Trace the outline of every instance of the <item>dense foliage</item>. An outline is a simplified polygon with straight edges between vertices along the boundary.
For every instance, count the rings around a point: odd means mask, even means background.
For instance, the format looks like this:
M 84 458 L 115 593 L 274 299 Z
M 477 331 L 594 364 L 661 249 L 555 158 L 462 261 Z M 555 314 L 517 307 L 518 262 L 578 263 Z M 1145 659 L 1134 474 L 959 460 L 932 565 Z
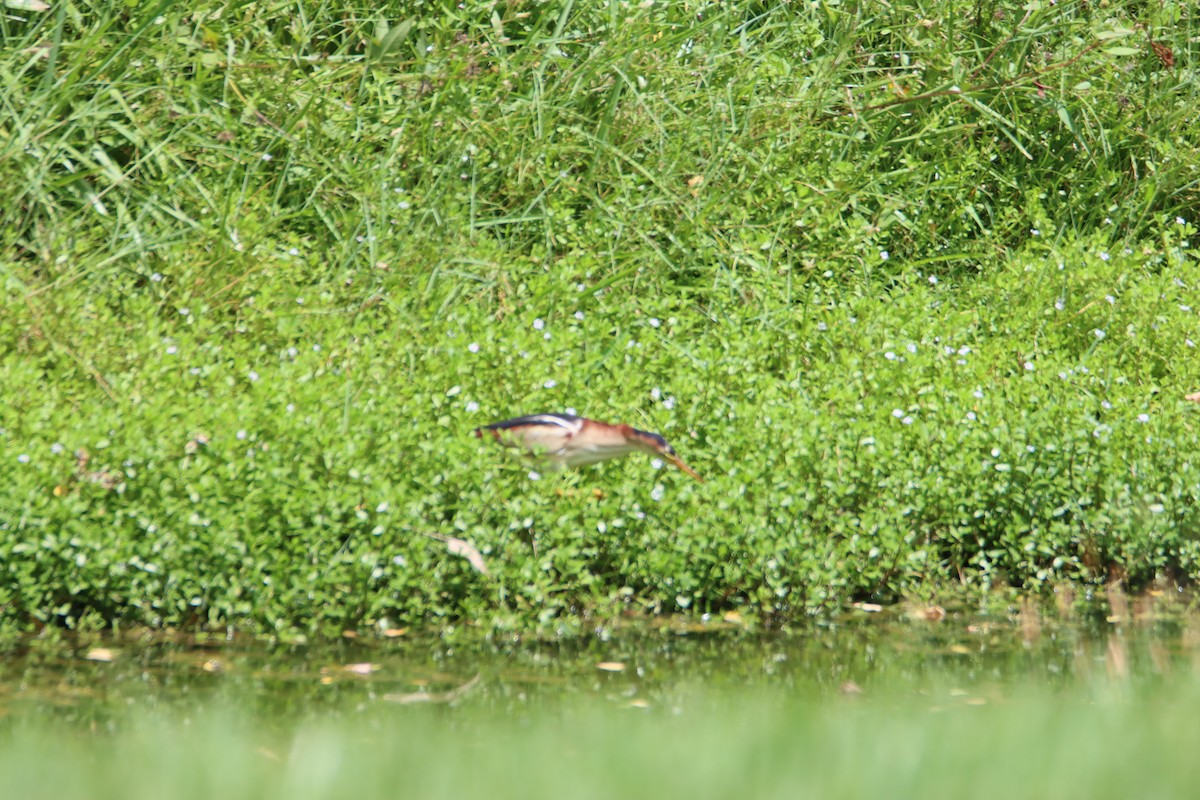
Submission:
M 1180 2 L 705 2 L 83 3 L 0 17 L 0 182 L 7 190 L 0 226 L 0 615 L 10 629 L 59 624 L 229 625 L 270 632 L 466 622 L 492 628 L 570 625 L 626 611 L 717 613 L 779 621 L 873 599 L 1123 580 L 1135 587 L 1200 577 L 1196 403 L 1200 252 L 1195 245 L 1200 189 L 1196 9 Z M 508 415 L 568 409 L 661 432 L 709 481 L 702 485 L 638 459 L 536 480 L 468 435 L 474 426 Z M 484 575 L 462 556 L 473 546 L 488 566 Z

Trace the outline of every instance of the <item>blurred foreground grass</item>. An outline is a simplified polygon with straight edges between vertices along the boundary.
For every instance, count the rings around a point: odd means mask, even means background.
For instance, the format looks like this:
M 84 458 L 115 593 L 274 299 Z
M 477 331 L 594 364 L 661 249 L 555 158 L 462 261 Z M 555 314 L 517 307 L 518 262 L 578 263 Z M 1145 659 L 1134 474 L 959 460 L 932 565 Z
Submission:
M 647 797 L 949 797 L 1010 798 L 1013 794 L 1063 798 L 1185 797 L 1200 776 L 1194 753 L 1200 742 L 1192 711 L 1200 697 L 1194 678 L 1181 685 L 1021 690 L 986 697 L 940 692 L 916 697 L 885 689 L 863 696 L 812 697 L 694 688 L 671 705 L 647 709 L 596 702 L 500 716 L 459 708 L 414 708 L 381 704 L 332 720 L 310 720 L 293 725 L 246 717 L 234 709 L 208 709 L 191 715 L 130 715 L 98 729 L 83 730 L 41 720 L 2 721 L 0 764 L 8 796 L 24 798 L 225 798 L 411 797 L 576 798 Z

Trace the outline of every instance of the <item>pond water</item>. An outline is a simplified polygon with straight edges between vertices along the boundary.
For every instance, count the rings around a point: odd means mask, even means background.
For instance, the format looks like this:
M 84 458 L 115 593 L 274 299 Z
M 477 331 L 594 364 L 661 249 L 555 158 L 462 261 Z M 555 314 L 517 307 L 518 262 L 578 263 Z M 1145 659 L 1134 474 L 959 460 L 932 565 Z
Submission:
M 651 620 L 566 640 L 413 636 L 288 645 L 241 638 L 135 635 L 74 639 L 60 633 L 25 642 L 0 658 L 0 769 L 8 798 L 247 798 L 408 797 L 569 798 L 651 797 L 1072 797 L 1187 796 L 1200 778 L 1200 732 L 1192 711 L 1200 702 L 1200 620 L 1181 604 L 1150 598 L 1107 603 L 1104 613 L 1082 620 L 1018 609 L 993 615 L 917 607 L 876 613 L 863 609 L 788 632 L 750 633 L 733 622 L 701 624 Z
M 908 694 L 931 702 L 996 703 L 1011 687 L 1056 689 L 1095 682 L 1159 679 L 1192 672 L 1200 661 L 1200 619 L 1152 600 L 1125 605 L 1125 615 L 1082 621 L 1042 615 L 1029 606 L 1000 615 L 946 614 L 937 606 L 872 613 L 858 611 L 785 633 L 747 633 L 730 624 L 645 623 L 568 640 L 410 636 L 367 640 L 361 637 L 320 644 L 278 644 L 244 637 L 131 635 L 118 638 L 33 639 L 0 659 L 0 710 L 7 716 L 33 713 L 94 719 L 139 708 L 158 710 L 231 702 L 270 715 L 360 712 L 367 705 L 440 705 L 506 712 L 520 708 L 584 701 L 645 708 L 678 705 L 694 690 L 747 691 L 811 697 Z

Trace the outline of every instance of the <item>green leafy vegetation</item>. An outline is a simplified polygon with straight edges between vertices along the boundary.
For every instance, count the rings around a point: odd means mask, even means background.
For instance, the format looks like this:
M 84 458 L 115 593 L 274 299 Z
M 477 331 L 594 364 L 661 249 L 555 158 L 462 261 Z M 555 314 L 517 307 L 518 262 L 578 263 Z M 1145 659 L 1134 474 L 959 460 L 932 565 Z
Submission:
M 1060 585 L 1188 583 L 1200 575 L 1196 407 L 1200 257 L 1196 242 L 1200 187 L 1196 12 L 1182 3 L 588 3 L 63 4 L 0 16 L 0 181 L 7 193 L 0 221 L 0 624 L 10 633 L 46 625 L 226 626 L 287 634 L 428 624 L 570 631 L 626 613 L 729 613 L 773 624 L 836 611 L 855 601 L 985 595 L 998 587 L 1037 592 Z M 661 432 L 708 481 L 702 485 L 639 459 L 538 479 L 469 435 L 473 427 L 508 415 L 567 410 Z

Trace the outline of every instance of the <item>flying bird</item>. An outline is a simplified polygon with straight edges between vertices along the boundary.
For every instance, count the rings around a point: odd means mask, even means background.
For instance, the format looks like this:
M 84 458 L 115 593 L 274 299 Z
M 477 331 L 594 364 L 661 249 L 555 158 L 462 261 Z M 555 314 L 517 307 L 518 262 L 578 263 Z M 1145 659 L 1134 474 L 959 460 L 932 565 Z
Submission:
M 554 470 L 585 465 L 640 452 L 668 461 L 700 482 L 705 481 L 681 459 L 661 435 L 636 429 L 626 424 L 610 424 L 569 414 L 550 413 L 517 417 L 474 429 L 474 434 L 478 439 L 488 435 L 503 446 L 522 450 L 545 463 L 547 468 Z

